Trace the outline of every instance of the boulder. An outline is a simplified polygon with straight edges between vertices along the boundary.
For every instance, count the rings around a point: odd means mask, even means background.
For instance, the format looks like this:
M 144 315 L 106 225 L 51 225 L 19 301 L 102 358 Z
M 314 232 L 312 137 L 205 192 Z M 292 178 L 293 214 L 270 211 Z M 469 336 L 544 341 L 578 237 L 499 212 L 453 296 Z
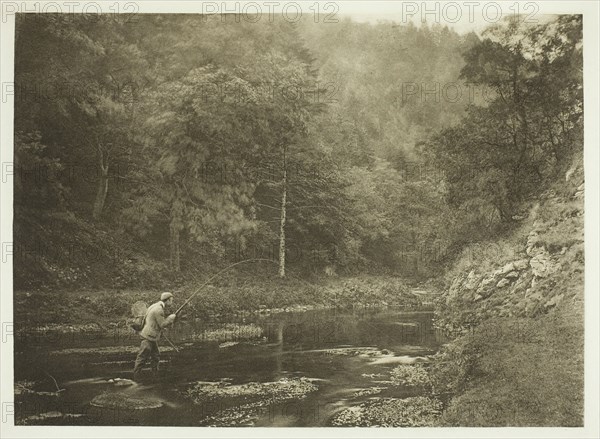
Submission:
M 514 269 L 520 271 L 527 269 L 529 266 L 529 260 L 527 259 L 520 259 L 522 260 L 514 261 L 513 263 Z
M 514 285 L 514 291 L 522 293 L 526 295 L 527 294 L 526 290 L 530 287 L 531 277 L 532 277 L 531 273 L 527 272 L 524 272 L 516 281 Z
M 501 269 L 500 275 L 501 274 L 505 274 L 511 272 L 515 270 L 514 263 L 512 262 L 507 264 Z
M 515 279 L 519 277 L 519 273 L 516 271 L 512 271 L 508 273 L 507 273 L 505 277 L 508 279 Z
M 535 244 L 527 247 L 526 252 L 528 256 L 533 257 L 537 255 L 538 254 L 543 253 L 547 251 L 544 245 L 539 245 L 539 243 Z
M 495 282 L 495 276 L 493 275 L 482 279 L 482 280 L 479 285 L 479 288 L 477 289 L 485 289 Z
M 504 278 L 500 280 L 496 286 L 499 288 L 502 288 L 510 284 L 510 280 L 506 278 Z
M 471 270 L 471 271 L 468 275 L 463 285 L 465 289 L 469 290 L 473 290 L 476 287 L 479 280 L 479 277 L 476 275 L 474 270 Z
M 538 253 L 540 248 L 543 249 L 543 247 L 540 243 L 539 235 L 537 231 L 531 231 L 527 239 L 526 252 L 528 256 L 533 256 Z
M 530 265 L 532 269 L 534 276 L 539 277 L 546 277 L 553 272 L 554 268 L 548 252 L 543 252 L 534 256 L 530 261 Z
M 486 298 L 489 297 L 493 292 L 493 290 L 496 284 L 496 280 L 495 276 L 491 276 L 491 277 L 484 278 L 479 285 L 479 286 L 476 291 L 477 294 L 483 296 L 481 297 Z

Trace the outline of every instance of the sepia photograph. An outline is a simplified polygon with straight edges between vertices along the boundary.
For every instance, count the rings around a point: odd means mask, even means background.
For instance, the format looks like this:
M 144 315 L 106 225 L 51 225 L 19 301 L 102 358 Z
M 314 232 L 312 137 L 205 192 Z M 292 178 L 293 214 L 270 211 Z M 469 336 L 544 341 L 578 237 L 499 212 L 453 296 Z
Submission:
M 349 437 L 470 435 L 504 437 L 596 437 L 598 433 L 598 3 L 583 2 L 353 2 L 2 2 L 2 287 L 2 437 L 192 437 L 272 435 Z M 96 427 L 120 427 L 114 434 Z

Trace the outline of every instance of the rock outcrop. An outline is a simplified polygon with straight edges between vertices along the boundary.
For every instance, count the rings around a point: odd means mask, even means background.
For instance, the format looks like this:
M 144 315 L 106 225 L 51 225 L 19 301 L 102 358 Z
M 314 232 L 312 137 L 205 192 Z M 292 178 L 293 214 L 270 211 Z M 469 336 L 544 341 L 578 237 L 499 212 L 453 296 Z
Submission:
M 502 246 L 497 246 L 498 251 L 483 258 L 460 262 L 461 266 L 468 266 L 466 270 L 453 278 L 444 296 L 446 307 L 463 309 L 461 321 L 450 317 L 445 320 L 442 312 L 441 325 L 458 326 L 464 325 L 464 315 L 471 315 L 481 319 L 491 315 L 504 316 L 531 316 L 546 312 L 566 300 L 581 300 L 583 296 L 583 268 L 584 264 L 583 247 L 583 176 L 577 169 L 570 174 L 570 187 L 558 194 L 554 191 L 547 191 L 531 209 L 529 217 Z

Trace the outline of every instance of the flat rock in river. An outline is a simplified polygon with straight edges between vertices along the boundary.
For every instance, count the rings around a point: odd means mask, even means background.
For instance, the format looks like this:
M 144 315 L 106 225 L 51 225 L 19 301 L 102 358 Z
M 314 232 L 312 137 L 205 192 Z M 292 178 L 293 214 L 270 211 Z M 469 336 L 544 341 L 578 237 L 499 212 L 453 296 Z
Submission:
M 129 393 L 121 392 L 105 392 L 92 399 L 90 403 L 92 406 L 105 408 L 127 410 L 134 410 L 153 409 L 161 407 L 163 405 L 162 401 L 155 398 L 138 395 L 133 395 Z

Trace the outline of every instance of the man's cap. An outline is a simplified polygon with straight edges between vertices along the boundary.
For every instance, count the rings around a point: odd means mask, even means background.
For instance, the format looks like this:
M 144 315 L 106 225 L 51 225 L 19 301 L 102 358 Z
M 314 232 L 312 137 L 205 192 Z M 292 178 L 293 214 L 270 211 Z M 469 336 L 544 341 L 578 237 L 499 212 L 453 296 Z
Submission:
M 173 295 L 173 294 L 169 292 L 163 292 L 160 297 L 160 300 L 164 302 L 165 301 L 174 296 Z

